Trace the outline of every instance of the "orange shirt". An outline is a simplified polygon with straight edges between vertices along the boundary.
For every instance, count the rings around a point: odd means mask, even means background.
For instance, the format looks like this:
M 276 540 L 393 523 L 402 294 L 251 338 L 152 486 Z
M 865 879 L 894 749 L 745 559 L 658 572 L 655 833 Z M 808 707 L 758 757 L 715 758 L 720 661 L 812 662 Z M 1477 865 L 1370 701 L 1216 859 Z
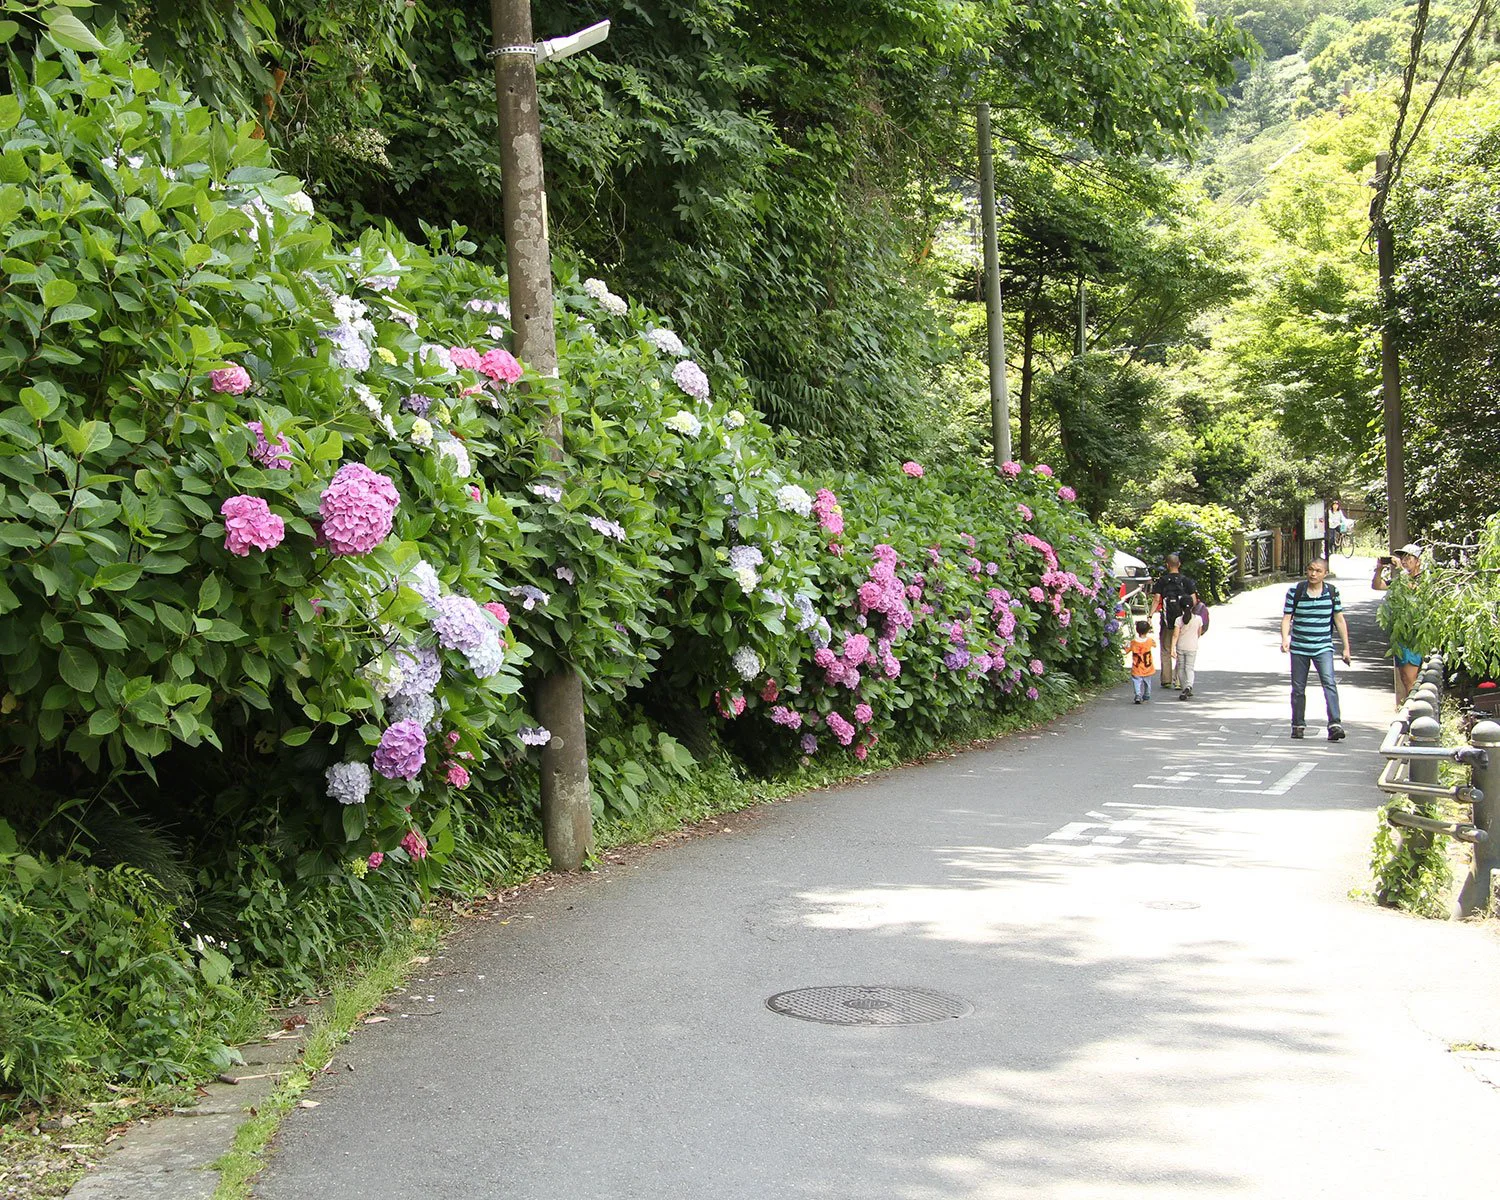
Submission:
M 1155 640 L 1152 636 L 1136 637 L 1129 645 L 1128 649 L 1131 657 L 1131 672 L 1134 677 L 1148 677 L 1155 674 L 1154 658 Z

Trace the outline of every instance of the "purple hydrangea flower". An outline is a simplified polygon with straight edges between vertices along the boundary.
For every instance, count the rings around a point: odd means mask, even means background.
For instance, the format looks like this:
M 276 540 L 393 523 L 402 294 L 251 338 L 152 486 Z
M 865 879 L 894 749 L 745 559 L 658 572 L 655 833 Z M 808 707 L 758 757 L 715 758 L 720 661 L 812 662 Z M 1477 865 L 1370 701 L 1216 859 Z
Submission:
M 426 734 L 421 724 L 413 720 L 402 720 L 394 723 L 385 730 L 373 756 L 374 768 L 386 778 L 411 780 L 420 772 L 425 761 Z
M 430 695 L 436 688 L 441 678 L 441 659 L 436 650 L 428 647 L 400 647 L 394 651 L 392 657 L 402 676 L 402 683 L 397 694 L 404 696 Z
M 802 735 L 799 743 L 802 754 L 810 756 L 816 753 L 818 746 L 816 737 L 810 733 L 806 733 Z
M 527 746 L 544 746 L 553 738 L 551 732 L 544 727 L 537 726 L 535 727 L 522 727 L 518 732 L 519 739 Z
M 672 373 L 673 381 L 688 395 L 700 401 L 706 401 L 710 394 L 709 382 L 701 367 L 690 359 L 683 359 L 674 366 Z
M 405 411 L 421 418 L 427 417 L 431 409 L 432 401 L 430 397 L 420 394 L 408 394 L 401 400 L 400 407 Z
M 418 560 L 409 570 L 405 581 L 406 585 L 418 594 L 429 605 L 436 604 L 442 593 L 441 584 L 434 568 L 424 560 Z
M 490 630 L 484 610 L 472 599 L 458 595 L 441 596 L 431 606 L 434 612 L 431 622 L 441 647 L 467 653 L 478 648 Z
M 626 539 L 626 531 L 619 523 L 595 516 L 588 518 L 589 526 L 601 534 L 622 542 Z

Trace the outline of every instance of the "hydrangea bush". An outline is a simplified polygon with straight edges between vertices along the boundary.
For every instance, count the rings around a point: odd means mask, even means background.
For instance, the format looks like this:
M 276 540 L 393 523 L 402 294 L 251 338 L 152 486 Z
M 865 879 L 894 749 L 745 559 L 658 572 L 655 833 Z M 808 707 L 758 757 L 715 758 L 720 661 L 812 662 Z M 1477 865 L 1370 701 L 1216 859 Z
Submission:
M 0 230 L 10 243 L 0 334 L 0 754 L 7 777 L 56 798 L 117 786 L 154 817 L 213 829 L 230 850 L 199 872 L 205 917 L 239 958 L 320 957 L 336 921 L 303 934 L 308 904 L 276 874 L 345 891 L 357 910 L 390 914 L 441 877 L 459 827 L 481 806 L 534 804 L 536 751 L 552 736 L 524 708 L 525 678 L 566 665 L 580 670 L 595 726 L 610 732 L 594 749 L 600 806 L 629 812 L 655 772 L 684 773 L 691 761 L 670 736 L 643 733 L 636 707 L 652 685 L 788 755 L 866 754 L 898 724 L 940 732 L 956 710 L 1024 708 L 1056 689 L 1118 669 L 1118 637 L 1102 587 L 1105 550 L 1066 486 L 1042 466 L 991 471 L 904 461 L 876 477 L 807 478 L 748 403 L 745 385 L 719 357 L 683 343 L 663 318 L 562 267 L 557 285 L 558 378 L 535 378 L 512 356 L 505 281 L 469 257 L 463 229 L 426 229 L 426 245 L 374 227 L 344 243 L 247 126 L 229 124 L 117 48 L 90 60 L 40 58 L 0 101 Z M 545 436 L 552 417 L 566 429 L 560 458 Z

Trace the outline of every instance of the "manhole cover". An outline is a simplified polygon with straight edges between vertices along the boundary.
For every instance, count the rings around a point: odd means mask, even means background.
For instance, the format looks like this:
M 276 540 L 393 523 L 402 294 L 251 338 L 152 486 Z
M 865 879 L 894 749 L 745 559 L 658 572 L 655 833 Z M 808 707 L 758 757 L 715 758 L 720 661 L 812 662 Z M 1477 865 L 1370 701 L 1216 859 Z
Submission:
M 1151 909 L 1171 911 L 1192 910 L 1202 907 L 1199 903 L 1184 900 L 1159 900 L 1146 902 L 1144 906 Z
M 923 988 L 885 985 L 867 986 L 836 985 L 793 990 L 774 995 L 767 1000 L 767 1006 L 774 1012 L 804 1020 L 839 1025 L 877 1025 L 882 1026 L 934 1022 L 965 1017 L 973 1011 L 973 1005 L 959 997 Z

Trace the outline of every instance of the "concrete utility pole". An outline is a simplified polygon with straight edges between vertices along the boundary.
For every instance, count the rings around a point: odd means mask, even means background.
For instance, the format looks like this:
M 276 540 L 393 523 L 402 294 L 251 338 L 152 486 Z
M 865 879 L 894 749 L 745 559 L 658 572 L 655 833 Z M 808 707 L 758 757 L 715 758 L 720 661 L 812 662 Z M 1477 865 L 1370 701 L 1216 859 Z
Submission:
M 491 0 L 495 84 L 501 139 L 502 195 L 511 313 L 515 336 L 514 353 L 544 379 L 558 377 L 536 72 L 538 48 L 533 41 L 530 0 Z M 544 842 L 554 869 L 579 870 L 593 849 L 591 792 L 581 680 L 577 672 L 563 664 L 536 684 L 532 692 L 533 712 L 553 735 L 541 752 L 541 799 Z M 544 426 L 553 459 L 562 460 L 561 415 L 552 415 Z
M 1005 352 L 1003 308 L 999 273 L 996 204 L 989 104 L 978 105 L 977 122 L 984 246 L 984 263 L 987 318 L 993 454 L 996 468 L 1011 458 L 1007 370 Z
M 1077 321 L 1075 341 L 1075 357 L 1083 357 L 1086 352 L 1087 304 L 1086 284 L 1081 275 L 1077 284 Z
M 1377 249 L 1381 320 L 1381 360 L 1383 419 L 1387 488 L 1389 544 L 1392 551 L 1408 542 L 1404 480 L 1404 438 L 1402 422 L 1399 357 L 1394 337 L 1395 308 L 1393 291 L 1394 251 L 1392 232 L 1384 211 L 1385 185 L 1390 167 L 1390 154 L 1380 152 L 1376 157 L 1376 199 L 1372 212 Z

